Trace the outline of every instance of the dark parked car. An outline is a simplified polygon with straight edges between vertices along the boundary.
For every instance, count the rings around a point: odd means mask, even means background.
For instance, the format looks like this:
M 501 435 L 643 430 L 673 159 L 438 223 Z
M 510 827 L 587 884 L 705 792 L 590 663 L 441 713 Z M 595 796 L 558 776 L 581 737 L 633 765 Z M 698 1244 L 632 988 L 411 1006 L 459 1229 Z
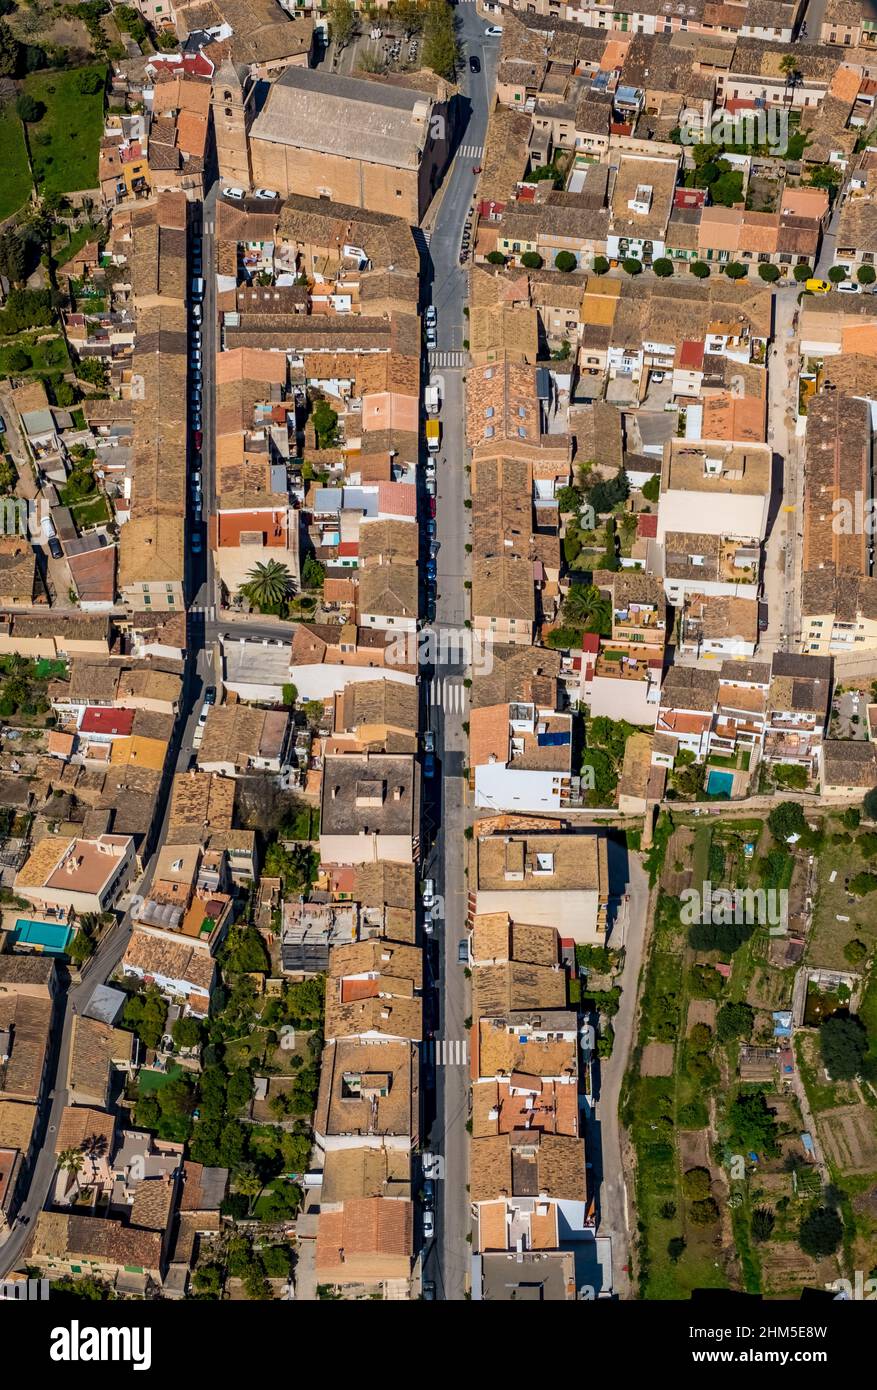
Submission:
M 432 495 L 429 500 L 430 509 L 430 513 L 431 517 L 435 517 L 437 508 L 436 507 L 436 498 Z
M 430 580 L 435 580 L 437 576 L 437 568 L 434 560 L 430 559 L 427 563 L 426 570 L 427 578 Z
M 469 59 L 469 68 L 472 73 L 479 73 L 481 70 L 481 66 L 479 58 L 473 55 Z
M 207 705 L 214 705 L 216 700 L 216 687 L 211 685 L 211 686 L 206 687 L 204 697 L 204 703 Z
M 202 456 L 200 451 L 193 452 L 192 461 L 192 466 L 193 470 L 201 472 L 202 468 Z
M 193 432 L 193 443 L 196 450 L 200 451 L 202 447 L 203 439 L 202 433 L 200 429 L 195 429 Z
M 435 757 L 431 752 L 424 755 L 423 766 L 424 775 L 428 778 L 434 777 L 436 768 Z
M 64 555 L 63 549 L 59 540 L 55 536 L 48 539 L 48 546 L 49 552 L 53 559 L 62 559 Z

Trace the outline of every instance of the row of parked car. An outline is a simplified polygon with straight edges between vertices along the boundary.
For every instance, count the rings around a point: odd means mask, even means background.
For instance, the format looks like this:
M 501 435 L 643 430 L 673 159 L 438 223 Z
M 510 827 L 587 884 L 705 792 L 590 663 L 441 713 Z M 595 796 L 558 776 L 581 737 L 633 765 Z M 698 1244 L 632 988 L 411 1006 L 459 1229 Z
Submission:
M 205 285 L 203 275 L 202 246 L 199 236 L 193 242 L 190 293 L 191 306 L 188 351 L 191 446 L 190 457 L 191 517 L 193 524 L 190 529 L 190 544 L 193 555 L 201 554 L 203 542 L 200 529 L 202 518 L 202 445 L 203 441 L 202 418 L 203 362 L 203 301 Z

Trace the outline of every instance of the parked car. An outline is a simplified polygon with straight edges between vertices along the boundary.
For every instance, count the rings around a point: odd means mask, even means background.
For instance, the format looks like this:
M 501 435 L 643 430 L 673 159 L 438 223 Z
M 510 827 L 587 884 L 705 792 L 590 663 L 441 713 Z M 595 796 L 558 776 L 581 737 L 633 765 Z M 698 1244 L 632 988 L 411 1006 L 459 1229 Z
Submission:
M 193 324 L 198 325 L 202 324 L 203 312 L 201 304 L 195 304 L 192 308 L 192 316 Z
M 435 1220 L 433 1211 L 428 1210 L 423 1212 L 423 1232 L 424 1240 L 429 1240 L 433 1239 L 435 1232 Z
M 215 704 L 217 691 L 215 686 L 212 685 L 205 688 L 204 703 L 209 706 Z
M 434 559 L 430 558 L 427 562 L 426 570 L 427 578 L 434 581 L 437 577 L 437 567 Z
M 503 27 L 496 25 L 490 25 L 485 30 L 485 37 L 501 37 L 503 33 Z
M 427 493 L 430 498 L 435 498 L 436 492 L 436 482 L 434 477 L 428 477 L 425 484 Z
M 463 938 L 458 944 L 458 960 L 460 964 L 469 965 L 469 947 L 468 938 Z
M 435 495 L 430 495 L 430 516 L 435 518 L 436 514 L 437 506 L 436 499 Z
M 191 539 L 191 550 L 193 554 L 198 555 L 202 552 L 202 539 L 199 531 L 195 530 L 192 534 Z
M 425 752 L 434 753 L 435 749 L 435 733 L 431 730 L 426 730 L 423 735 L 423 745 Z
M 435 621 L 436 611 L 436 605 L 435 596 L 432 595 L 428 597 L 426 605 L 426 619 L 429 624 Z
M 435 776 L 436 767 L 435 756 L 431 753 L 427 753 L 424 758 L 423 763 L 423 768 L 424 776 L 431 779 Z
M 190 421 L 191 427 L 195 432 L 200 433 L 202 425 L 200 406 L 193 409 Z
M 428 909 L 432 906 L 435 896 L 435 881 L 431 878 L 426 878 L 422 880 L 421 887 L 422 900 L 424 908 Z
M 254 198 L 262 200 L 277 200 L 280 194 L 274 190 L 264 188 L 255 189 Z
M 194 427 L 192 436 L 193 444 L 196 450 L 200 451 L 202 447 L 203 437 L 200 427 Z
M 431 326 L 435 328 L 437 321 L 437 312 L 435 306 L 431 304 L 427 306 L 425 313 L 425 320 L 427 327 Z
M 842 281 L 836 285 L 836 289 L 840 292 L 852 294 L 857 294 L 861 293 L 862 289 L 861 285 L 857 282 L 849 281 Z
M 196 471 L 200 471 L 202 467 L 202 453 L 195 451 L 192 456 L 192 468 Z
M 245 189 L 235 186 L 230 187 L 223 187 L 222 194 L 225 198 L 237 201 L 243 201 L 245 197 Z
M 431 1301 L 436 1300 L 436 1284 L 432 1281 L 424 1281 L 421 1286 L 422 1290 L 422 1298 L 427 1301 Z
M 431 538 L 436 536 L 437 532 L 437 526 L 434 518 L 430 518 L 427 522 L 427 535 Z
M 469 58 L 469 70 L 473 73 L 479 73 L 481 70 L 481 64 L 479 58 L 472 54 Z
M 437 344 L 437 335 L 434 327 L 427 325 L 426 332 L 426 340 L 427 348 L 432 349 L 436 348 Z
M 57 560 L 63 558 L 64 554 L 63 549 L 60 542 L 56 536 L 52 536 L 47 541 L 49 552 L 52 558 Z
M 425 1179 L 422 1186 L 422 1200 L 425 1208 L 433 1207 L 435 1195 L 435 1185 L 433 1179 Z

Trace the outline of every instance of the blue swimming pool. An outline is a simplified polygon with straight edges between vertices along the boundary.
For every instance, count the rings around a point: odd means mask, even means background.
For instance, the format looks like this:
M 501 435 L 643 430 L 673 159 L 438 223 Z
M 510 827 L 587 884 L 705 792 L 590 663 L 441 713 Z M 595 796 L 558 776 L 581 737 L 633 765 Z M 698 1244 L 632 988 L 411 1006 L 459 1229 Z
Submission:
M 15 931 L 15 941 L 21 944 L 30 946 L 50 955 L 64 954 L 74 931 L 63 923 L 41 921 L 21 918 L 16 920 Z
M 710 769 L 708 773 L 706 788 L 707 795 L 712 796 L 730 798 L 734 783 L 734 775 L 730 772 Z

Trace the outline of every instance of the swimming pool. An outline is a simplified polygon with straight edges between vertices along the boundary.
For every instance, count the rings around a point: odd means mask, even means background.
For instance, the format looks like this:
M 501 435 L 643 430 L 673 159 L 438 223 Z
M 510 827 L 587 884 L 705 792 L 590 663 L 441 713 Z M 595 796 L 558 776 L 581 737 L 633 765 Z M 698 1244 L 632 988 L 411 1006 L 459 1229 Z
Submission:
M 47 954 L 54 955 L 65 953 L 74 930 L 65 924 L 56 922 L 47 922 L 23 918 L 16 921 L 15 930 L 15 939 L 18 943 L 37 948 Z
M 707 795 L 719 797 L 730 797 L 733 790 L 734 780 L 733 774 L 729 772 L 710 769 L 708 773 L 706 788 Z

